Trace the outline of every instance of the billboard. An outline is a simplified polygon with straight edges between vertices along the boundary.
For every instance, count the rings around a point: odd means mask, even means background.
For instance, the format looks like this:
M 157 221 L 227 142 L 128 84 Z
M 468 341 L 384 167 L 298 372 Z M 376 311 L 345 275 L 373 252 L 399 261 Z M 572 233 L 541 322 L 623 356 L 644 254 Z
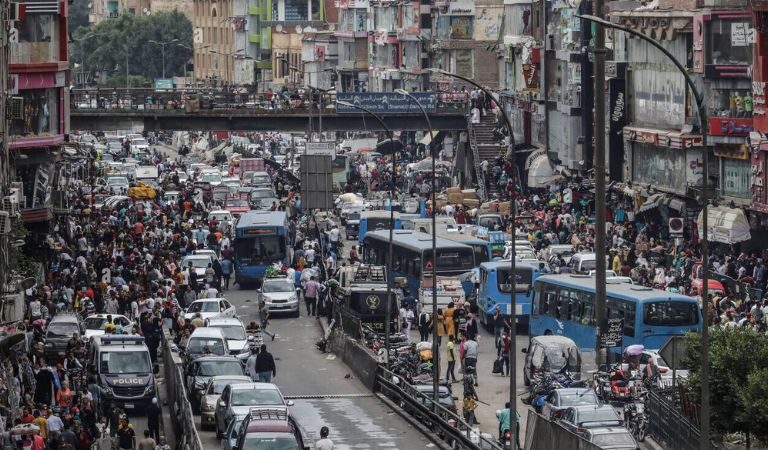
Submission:
M 154 88 L 157 89 L 173 89 L 173 80 L 171 79 L 163 79 L 159 78 L 154 80 Z
M 414 101 L 408 97 L 394 92 L 389 93 L 351 93 L 336 93 L 337 100 L 358 105 L 369 110 L 374 113 L 382 114 L 422 113 Z M 437 94 L 430 92 L 411 93 L 424 108 L 427 113 L 432 113 L 436 112 L 437 106 Z M 336 108 L 337 113 L 362 113 L 359 109 L 337 103 Z
M 333 186 L 331 157 L 327 155 L 302 155 L 300 168 L 302 209 L 315 209 L 328 210 L 333 209 L 334 205 L 333 198 Z

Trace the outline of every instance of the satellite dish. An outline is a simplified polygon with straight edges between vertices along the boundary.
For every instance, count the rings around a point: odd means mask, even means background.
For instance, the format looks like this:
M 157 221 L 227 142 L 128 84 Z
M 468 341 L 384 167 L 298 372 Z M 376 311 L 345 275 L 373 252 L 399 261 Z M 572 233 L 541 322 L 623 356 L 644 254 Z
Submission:
M 283 27 L 282 24 L 277 24 L 279 25 L 276 25 L 275 29 L 277 32 L 281 32 L 283 31 Z
M 333 32 L 333 30 L 334 32 L 336 27 L 334 23 L 329 23 L 328 26 L 328 30 Z
M 299 25 L 297 25 L 295 29 L 297 34 L 302 34 L 303 30 L 301 26 Z

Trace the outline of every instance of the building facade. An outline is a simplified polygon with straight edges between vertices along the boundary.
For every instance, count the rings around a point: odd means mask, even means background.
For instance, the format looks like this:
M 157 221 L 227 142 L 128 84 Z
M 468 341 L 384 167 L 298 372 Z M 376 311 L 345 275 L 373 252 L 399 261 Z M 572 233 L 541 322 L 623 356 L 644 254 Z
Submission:
M 12 177 L 21 185 L 23 203 L 20 207 L 21 219 L 31 231 L 45 233 L 53 216 L 52 203 L 52 183 L 56 161 L 59 156 L 60 148 L 69 132 L 69 103 L 68 98 L 69 66 L 67 48 L 67 2 L 21 2 L 24 12 L 16 23 L 17 42 L 12 40 L 10 51 L 10 78 L 12 85 L 8 87 L 12 95 L 9 127 Z

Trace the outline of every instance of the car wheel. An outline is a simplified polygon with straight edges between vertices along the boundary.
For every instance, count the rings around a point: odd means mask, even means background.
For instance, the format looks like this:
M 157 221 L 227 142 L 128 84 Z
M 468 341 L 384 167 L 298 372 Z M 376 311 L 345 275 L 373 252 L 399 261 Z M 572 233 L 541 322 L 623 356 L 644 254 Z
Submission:
M 292 315 L 293 318 L 299 318 L 300 316 L 300 310 L 298 307 L 297 309 Z

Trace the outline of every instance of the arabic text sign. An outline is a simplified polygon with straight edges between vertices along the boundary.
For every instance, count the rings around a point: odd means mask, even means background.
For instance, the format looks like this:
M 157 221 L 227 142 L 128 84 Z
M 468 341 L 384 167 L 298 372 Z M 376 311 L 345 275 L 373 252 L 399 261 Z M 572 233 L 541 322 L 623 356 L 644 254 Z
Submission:
M 337 100 L 357 105 L 367 109 L 374 113 L 388 114 L 417 113 L 421 113 L 421 111 L 416 103 L 408 97 L 397 93 L 337 93 Z M 427 113 L 434 113 L 437 108 L 437 94 L 431 93 L 414 93 L 412 94 L 424 108 Z M 362 112 L 356 108 L 337 103 L 336 108 L 337 113 L 358 113 Z
M 623 338 L 623 319 L 608 319 L 608 327 L 601 337 L 601 348 L 611 348 L 620 346 Z

